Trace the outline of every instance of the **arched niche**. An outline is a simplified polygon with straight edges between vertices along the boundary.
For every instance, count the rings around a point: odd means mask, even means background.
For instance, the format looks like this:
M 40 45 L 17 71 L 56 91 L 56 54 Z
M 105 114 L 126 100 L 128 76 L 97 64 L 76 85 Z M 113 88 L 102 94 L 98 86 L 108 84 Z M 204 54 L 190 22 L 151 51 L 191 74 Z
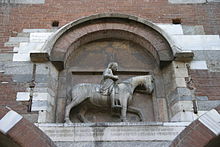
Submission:
M 166 95 L 164 85 L 162 68 L 174 60 L 174 58 L 181 58 L 181 50 L 178 49 L 168 35 L 154 24 L 146 20 L 133 16 L 121 14 L 100 14 L 83 18 L 70 23 L 59 29 L 45 44 L 43 48 L 46 52 L 43 56 L 37 56 L 37 58 L 44 57 L 48 57 L 51 62 L 60 70 L 59 79 L 59 85 L 57 97 L 57 122 L 63 122 L 66 104 L 68 104 L 67 94 L 68 88 L 78 83 L 88 82 L 95 83 L 100 83 L 102 73 L 108 63 L 112 61 L 119 62 L 119 75 L 122 80 L 137 75 L 141 75 L 152 74 L 155 79 L 155 86 L 154 93 L 149 96 L 143 96 L 139 93 L 135 93 L 135 97 L 148 97 L 150 110 L 146 110 L 146 118 L 151 115 L 150 119 L 146 119 L 146 121 L 168 121 L 167 114 L 160 114 L 162 113 L 166 113 L 166 108 L 159 110 L 161 102 L 166 99 Z M 36 59 L 33 53 L 31 56 L 32 61 Z M 186 58 L 188 55 L 185 51 L 183 55 Z M 136 105 L 141 104 L 143 100 L 140 100 Z M 161 104 L 166 107 L 166 103 Z M 143 107 L 148 108 L 148 106 L 140 106 Z M 146 99 L 145 104 L 148 103 Z

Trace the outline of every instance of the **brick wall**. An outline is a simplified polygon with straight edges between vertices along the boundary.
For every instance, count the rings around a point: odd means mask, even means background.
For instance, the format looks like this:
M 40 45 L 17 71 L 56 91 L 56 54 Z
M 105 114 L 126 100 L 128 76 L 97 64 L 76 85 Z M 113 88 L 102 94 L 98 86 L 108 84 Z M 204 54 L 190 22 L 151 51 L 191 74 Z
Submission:
M 195 97 L 197 101 L 199 111 L 207 111 L 212 109 L 216 107 L 220 104 L 220 90 L 219 92 L 220 86 L 220 72 L 213 72 L 209 70 L 190 70 L 189 73 L 192 79 L 195 89 Z
M 46 0 L 44 4 L 29 5 L 19 4 L 0 4 L 0 24 L 1 28 L 0 35 L 0 51 L 3 52 L 4 50 L 4 44 L 10 36 L 16 35 L 16 32 L 20 32 L 24 28 L 51 28 L 51 23 L 55 20 L 59 21 L 61 26 L 69 22 L 84 16 L 88 16 L 93 14 L 102 13 L 114 12 L 115 13 L 123 13 L 127 14 L 134 15 L 147 19 L 154 22 L 161 23 L 171 23 L 173 18 L 181 18 L 182 24 L 191 25 L 203 25 L 205 29 L 206 34 L 220 34 L 220 21 L 215 21 L 220 19 L 220 3 L 196 4 L 172 4 L 165 0 L 123 0 L 110 0 L 106 1 L 100 0 L 75 1 L 55 0 Z
M 30 103 L 26 102 L 17 102 L 16 99 L 15 101 L 17 92 L 26 90 L 25 89 L 26 85 L 25 83 L 17 83 L 12 81 L 12 77 L 9 75 L 3 75 L 4 74 L 0 73 L 0 102 L 1 100 L 0 106 L 7 106 L 19 113 L 23 114 L 27 113 L 28 104 Z
M 207 70 L 191 70 L 190 73 L 191 75 L 196 88 L 195 95 L 201 97 L 201 96 L 205 97 L 205 95 L 208 99 L 209 100 L 220 100 L 220 90 L 219 92 L 220 86 L 220 72 L 211 72 Z

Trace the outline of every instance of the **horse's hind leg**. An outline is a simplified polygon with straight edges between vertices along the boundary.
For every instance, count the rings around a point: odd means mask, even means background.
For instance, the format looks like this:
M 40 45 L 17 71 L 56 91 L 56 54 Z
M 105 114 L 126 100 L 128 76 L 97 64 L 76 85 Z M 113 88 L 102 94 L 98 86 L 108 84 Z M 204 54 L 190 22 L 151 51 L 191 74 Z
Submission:
M 80 109 L 78 114 L 77 115 L 80 121 L 86 123 L 90 122 L 85 118 L 85 114 L 87 110 L 86 106 L 81 107 L 83 108 L 78 108 Z
M 69 116 L 70 111 L 75 104 L 76 103 L 72 102 L 70 104 L 66 106 L 65 115 L 65 122 L 67 123 L 71 123 Z
M 133 113 L 137 114 L 139 117 L 141 122 L 142 120 L 143 122 L 143 115 L 141 111 L 137 108 L 129 106 L 127 111 Z
M 71 109 L 79 104 L 85 100 L 86 98 L 82 99 L 75 99 L 75 101 L 72 101 L 68 106 L 67 104 L 65 115 L 65 122 L 67 123 L 71 123 L 69 116 L 70 112 Z

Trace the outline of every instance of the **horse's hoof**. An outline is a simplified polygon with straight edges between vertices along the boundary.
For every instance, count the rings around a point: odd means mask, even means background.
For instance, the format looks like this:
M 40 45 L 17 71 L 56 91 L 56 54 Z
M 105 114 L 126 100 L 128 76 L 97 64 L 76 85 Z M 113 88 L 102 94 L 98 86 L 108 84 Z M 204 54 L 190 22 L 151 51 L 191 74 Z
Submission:
M 121 118 L 121 121 L 123 122 L 127 122 L 129 121 L 125 118 Z
M 65 119 L 65 123 L 69 124 L 73 122 L 70 121 L 70 119 Z

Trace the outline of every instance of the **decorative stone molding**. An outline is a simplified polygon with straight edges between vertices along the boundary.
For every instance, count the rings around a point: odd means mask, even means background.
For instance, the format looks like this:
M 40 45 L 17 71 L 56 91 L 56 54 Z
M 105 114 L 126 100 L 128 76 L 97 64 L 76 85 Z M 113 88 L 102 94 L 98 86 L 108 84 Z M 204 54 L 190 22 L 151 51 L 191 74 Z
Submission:
M 79 19 L 64 26 L 55 32 L 55 34 L 51 36 L 44 45 L 42 50 L 49 55 L 50 60 L 56 65 L 58 64 L 64 64 L 72 50 L 69 50 L 69 48 L 74 49 L 85 43 L 103 38 L 118 38 L 122 39 L 131 40 L 147 48 L 150 53 L 154 56 L 158 63 L 163 62 L 172 61 L 176 54 L 180 55 L 183 51 L 177 46 L 175 44 L 169 35 L 159 27 L 151 22 L 141 18 L 134 16 L 127 15 L 123 14 L 110 13 L 108 14 L 99 14 Z M 192 58 L 193 54 L 189 51 L 185 51 L 184 56 L 185 58 L 189 57 Z M 33 52 L 31 57 L 36 57 Z M 37 61 L 37 58 L 33 59 L 33 60 Z M 37 57 L 41 58 L 40 55 Z M 91 20 L 93 23 L 91 24 Z

